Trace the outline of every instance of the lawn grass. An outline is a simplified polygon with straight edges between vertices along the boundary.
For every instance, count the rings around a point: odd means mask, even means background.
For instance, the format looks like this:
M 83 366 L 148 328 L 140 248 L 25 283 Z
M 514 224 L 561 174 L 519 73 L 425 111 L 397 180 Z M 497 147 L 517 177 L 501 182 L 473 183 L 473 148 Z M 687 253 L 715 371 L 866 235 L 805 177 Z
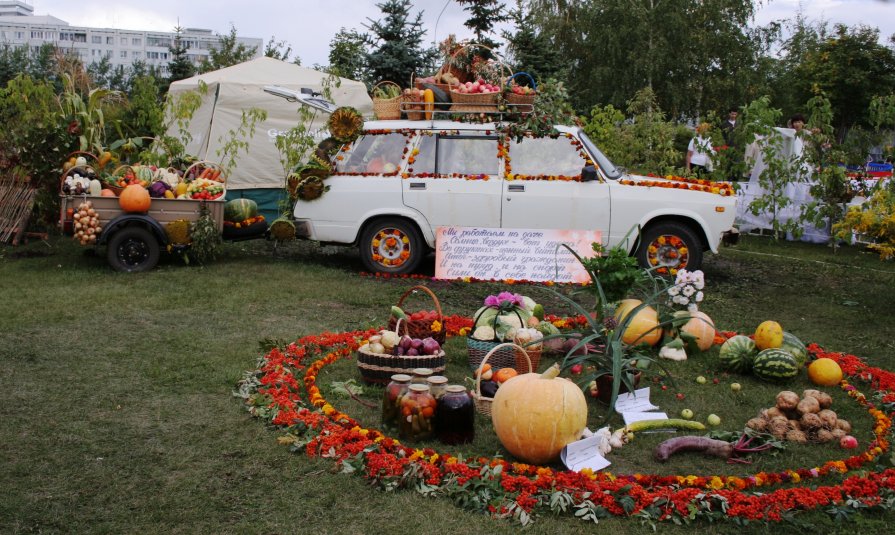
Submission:
M 244 371 L 255 366 L 262 341 L 291 341 L 306 334 L 359 329 L 384 324 L 389 308 L 414 281 L 358 277 L 361 265 L 354 251 L 297 243 L 274 250 L 266 243 L 227 244 L 218 260 L 204 267 L 184 266 L 175 258 L 146 274 L 128 275 L 111 272 L 101 256 L 91 256 L 65 238 L 54 239 L 0 251 L 0 385 L 7 401 L 0 408 L 0 489 L 0 532 L 179 533 L 484 533 L 516 532 L 518 526 L 458 509 L 446 500 L 370 490 L 362 479 L 334 473 L 329 461 L 291 454 L 275 442 L 276 434 L 250 418 L 230 392 Z M 763 319 L 774 319 L 804 340 L 817 342 L 829 350 L 854 352 L 875 366 L 895 369 L 895 265 L 851 247 L 833 255 L 826 247 L 746 236 L 741 244 L 706 259 L 707 300 L 702 307 L 722 329 L 749 332 Z M 745 379 L 742 397 L 733 396 L 707 356 L 695 357 L 674 371 L 686 400 L 677 400 L 671 391 L 657 393 L 658 404 L 674 414 L 686 405 L 700 417 L 711 411 L 722 416 L 722 428 L 736 429 L 759 407 L 771 404 L 775 388 Z M 502 285 L 429 282 L 446 313 L 471 314 L 484 297 Z M 652 531 L 634 519 L 610 519 L 593 528 L 571 518 L 541 516 L 529 533 L 577 532 L 595 528 L 631 534 Z M 892 517 L 866 515 L 843 527 L 832 523 L 822 512 L 797 516 L 824 532 L 888 533 Z M 656 435 L 643 437 L 611 459 L 615 472 L 658 469 L 647 459 Z M 802 466 L 814 459 L 832 458 L 837 450 L 793 448 L 778 456 L 758 459 L 759 466 Z M 728 469 L 715 461 L 689 456 L 676 459 L 662 470 L 702 473 Z M 708 533 L 763 533 L 779 527 L 700 524 L 696 529 Z M 328 368 L 319 381 L 325 390 L 331 381 L 358 376 L 352 360 Z M 867 431 L 859 424 L 865 416 L 839 395 L 834 408 L 855 423 L 857 437 L 866 441 Z M 341 408 L 373 426 L 379 414 L 350 400 L 336 400 Z M 450 346 L 452 380 L 462 378 L 465 355 L 460 340 Z M 488 455 L 501 451 L 482 420 L 475 446 Z M 543 289 L 521 287 L 517 291 L 554 305 Z M 719 377 L 720 384 L 695 385 L 693 376 Z M 661 525 L 662 532 L 689 533 L 695 528 Z

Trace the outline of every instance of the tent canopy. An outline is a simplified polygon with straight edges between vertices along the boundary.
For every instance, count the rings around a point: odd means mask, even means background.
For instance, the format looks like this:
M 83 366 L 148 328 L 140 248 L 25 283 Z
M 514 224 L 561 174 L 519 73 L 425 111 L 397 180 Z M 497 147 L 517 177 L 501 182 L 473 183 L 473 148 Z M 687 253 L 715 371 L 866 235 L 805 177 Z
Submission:
M 262 88 L 267 85 L 277 85 L 296 90 L 304 88 L 322 92 L 325 73 L 268 57 L 261 57 L 246 62 L 172 83 L 169 90 L 171 95 L 197 89 L 201 81 L 207 84 L 207 90 L 188 127 L 192 140 L 186 147 L 187 152 L 201 159 L 218 162 L 222 160 L 221 149 L 230 137 L 229 132 L 235 131 L 240 127 L 243 111 L 255 106 L 268 112 L 267 120 L 257 124 L 254 136 L 248 140 L 248 152 L 240 152 L 235 168 L 227 178 L 227 190 L 238 190 L 262 188 L 283 188 L 285 175 L 279 152 L 275 145 L 275 137 L 295 126 L 299 118 L 298 111 L 299 104 L 265 93 Z M 342 106 L 352 106 L 365 116 L 372 114 L 372 102 L 363 83 L 339 77 L 339 86 L 331 89 L 333 103 Z M 311 127 L 319 139 L 326 138 L 326 114 L 318 112 Z M 179 137 L 175 125 L 168 134 Z

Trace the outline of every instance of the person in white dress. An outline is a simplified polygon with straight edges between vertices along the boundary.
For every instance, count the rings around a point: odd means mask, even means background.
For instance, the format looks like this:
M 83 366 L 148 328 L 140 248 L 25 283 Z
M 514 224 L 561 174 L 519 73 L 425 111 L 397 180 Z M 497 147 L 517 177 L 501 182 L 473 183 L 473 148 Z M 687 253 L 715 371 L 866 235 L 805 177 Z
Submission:
M 715 152 L 712 146 L 711 140 L 708 134 L 710 127 L 709 123 L 701 123 L 696 128 L 696 136 L 689 142 L 686 158 L 686 167 L 688 174 L 694 174 L 698 177 L 703 177 L 712 171 L 712 156 Z

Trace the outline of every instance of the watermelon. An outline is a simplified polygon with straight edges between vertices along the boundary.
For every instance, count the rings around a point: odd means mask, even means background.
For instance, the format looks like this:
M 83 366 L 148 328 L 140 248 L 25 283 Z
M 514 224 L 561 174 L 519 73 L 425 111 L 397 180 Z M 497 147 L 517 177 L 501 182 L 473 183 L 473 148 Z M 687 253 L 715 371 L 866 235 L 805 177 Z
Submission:
M 227 202 L 224 207 L 224 220 L 235 223 L 241 222 L 258 215 L 258 208 L 257 204 L 254 200 L 243 198 L 239 198 Z
M 761 379 L 773 382 L 784 382 L 795 377 L 799 371 L 799 366 L 794 356 L 787 351 L 777 348 L 770 348 L 762 351 L 754 358 L 752 372 Z
M 789 352 L 794 356 L 800 368 L 805 366 L 808 356 L 806 347 L 802 341 L 793 334 L 783 331 L 783 341 L 780 348 Z
M 746 373 L 750 371 L 753 365 L 753 361 L 758 351 L 754 341 L 747 336 L 743 335 L 736 335 L 724 342 L 720 349 L 719 357 L 721 365 L 724 369 L 739 373 Z

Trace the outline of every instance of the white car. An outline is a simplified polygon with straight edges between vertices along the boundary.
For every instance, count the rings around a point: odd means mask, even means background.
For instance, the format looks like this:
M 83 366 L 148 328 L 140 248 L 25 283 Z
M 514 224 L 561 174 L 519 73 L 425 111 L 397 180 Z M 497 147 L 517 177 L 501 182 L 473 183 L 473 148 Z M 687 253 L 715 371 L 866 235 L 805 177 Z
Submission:
M 366 268 L 373 272 L 412 273 L 435 245 L 436 228 L 444 226 L 495 228 L 600 230 L 606 247 L 623 243 L 643 266 L 698 269 L 705 251 L 717 252 L 723 235 L 731 230 L 736 213 L 736 197 L 728 184 L 673 178 L 631 176 L 615 166 L 578 127 L 556 127 L 560 135 L 549 137 L 527 137 L 518 142 L 499 133 L 496 125 L 445 121 L 397 121 L 367 121 L 362 136 L 335 156 L 333 174 L 324 182 L 330 188 L 320 199 L 296 202 L 294 215 L 298 236 L 326 243 L 357 245 Z

